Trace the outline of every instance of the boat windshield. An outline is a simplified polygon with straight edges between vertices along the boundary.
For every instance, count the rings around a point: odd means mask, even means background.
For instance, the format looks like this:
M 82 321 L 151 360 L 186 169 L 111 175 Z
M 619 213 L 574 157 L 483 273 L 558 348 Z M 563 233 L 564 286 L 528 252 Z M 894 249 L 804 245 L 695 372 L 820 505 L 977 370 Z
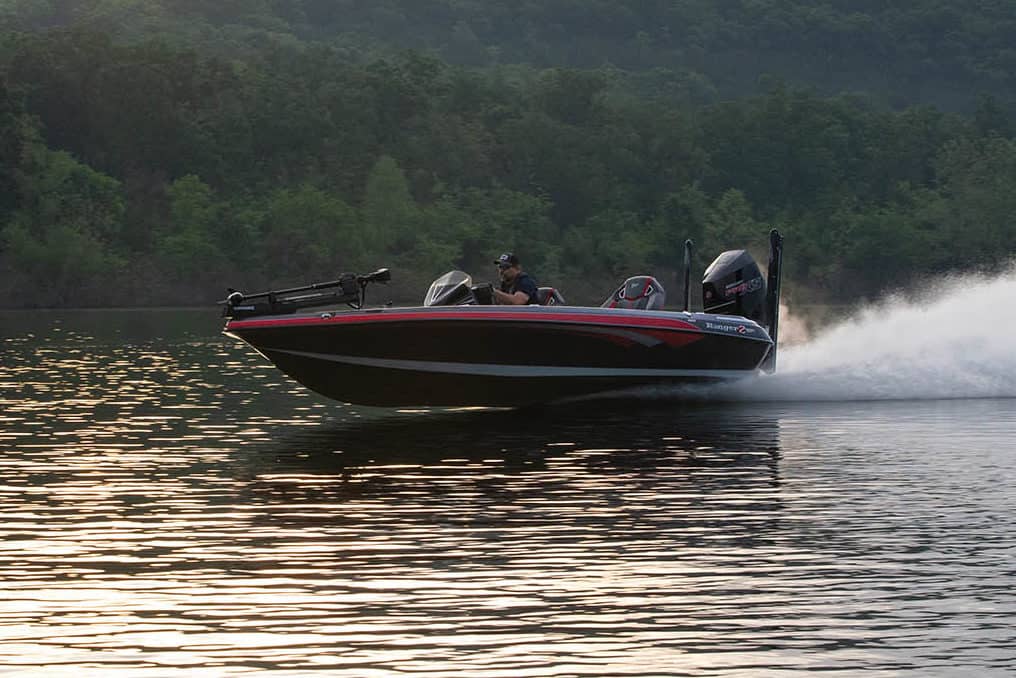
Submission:
M 425 297 L 424 306 L 459 305 L 472 298 L 472 277 L 461 271 L 450 271 L 439 278 L 432 283 Z

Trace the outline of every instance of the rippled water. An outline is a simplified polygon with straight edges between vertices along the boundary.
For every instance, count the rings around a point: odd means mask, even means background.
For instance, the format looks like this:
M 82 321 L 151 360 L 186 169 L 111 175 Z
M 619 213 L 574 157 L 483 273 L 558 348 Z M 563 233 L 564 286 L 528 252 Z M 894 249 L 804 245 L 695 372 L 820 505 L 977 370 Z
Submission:
M 575 403 L 533 411 L 383 411 L 337 405 L 307 393 L 248 350 L 216 335 L 220 321 L 208 312 L 0 313 L 0 674 L 165 676 L 190 674 L 523 676 L 782 675 L 819 671 L 849 675 L 1011 675 L 1016 669 L 1016 473 L 1013 469 L 1016 400 L 996 399 L 837 403 L 767 402 L 678 404 L 661 399 Z

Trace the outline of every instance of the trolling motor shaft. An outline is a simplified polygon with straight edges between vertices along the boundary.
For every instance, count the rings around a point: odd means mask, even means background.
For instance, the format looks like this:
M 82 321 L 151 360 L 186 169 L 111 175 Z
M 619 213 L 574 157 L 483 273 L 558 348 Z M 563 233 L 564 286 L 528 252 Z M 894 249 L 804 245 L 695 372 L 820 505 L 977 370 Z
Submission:
M 223 317 L 239 319 L 262 315 L 275 315 L 292 313 L 300 309 L 333 304 L 347 304 L 355 308 L 362 308 L 366 285 L 374 282 L 387 283 L 392 279 L 389 269 L 383 268 L 368 274 L 362 275 L 347 273 L 335 280 L 280 290 L 248 294 L 229 288 L 227 297 L 223 302 Z

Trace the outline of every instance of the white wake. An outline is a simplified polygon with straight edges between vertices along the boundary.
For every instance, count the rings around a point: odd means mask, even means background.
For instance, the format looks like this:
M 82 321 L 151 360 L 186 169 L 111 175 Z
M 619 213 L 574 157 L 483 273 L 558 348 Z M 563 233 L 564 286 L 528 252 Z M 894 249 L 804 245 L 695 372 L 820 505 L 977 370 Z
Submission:
M 711 390 L 709 397 L 776 400 L 854 400 L 1016 397 L 1016 266 L 1011 267 L 999 277 L 967 276 L 953 277 L 915 300 L 891 298 L 861 310 L 802 345 L 780 349 L 777 374 L 751 382 Z

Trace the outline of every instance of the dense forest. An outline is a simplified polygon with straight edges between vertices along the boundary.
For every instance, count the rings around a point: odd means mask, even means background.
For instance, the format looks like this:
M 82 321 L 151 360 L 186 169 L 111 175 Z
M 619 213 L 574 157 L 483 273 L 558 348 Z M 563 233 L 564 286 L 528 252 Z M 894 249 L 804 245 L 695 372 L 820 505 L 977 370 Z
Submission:
M 493 0 L 290 0 L 202 3 L 185 0 L 17 0 L 0 7 L 0 293 L 6 306 L 208 303 L 228 285 L 244 288 L 280 285 L 385 265 L 396 271 L 395 297 L 418 298 L 430 277 L 454 267 L 493 278 L 492 257 L 514 249 L 540 281 L 560 287 L 571 302 L 596 302 L 627 274 L 651 271 L 672 287 L 685 237 L 697 241 L 698 270 L 726 246 L 761 247 L 771 226 L 788 235 L 788 288 L 801 300 L 845 300 L 878 294 L 944 271 L 1001 265 L 1016 253 L 1016 96 L 1016 8 L 1007 3 L 755 2 L 576 0 L 516 3 Z
M 609 65 L 627 72 L 643 72 L 648 86 L 678 82 L 687 94 L 702 98 L 739 96 L 757 90 L 759 75 L 776 74 L 789 82 L 813 83 L 826 93 L 861 91 L 895 105 L 926 103 L 957 109 L 970 109 L 976 92 L 1012 92 L 1016 83 L 1016 13 L 1008 0 L 980 0 L 964 3 L 951 0 L 671 0 L 236 0 L 7 0 L 8 10 L 0 9 L 0 25 L 34 31 L 73 25 L 133 41 L 160 36 L 230 58 L 255 55 L 268 43 L 297 44 L 313 42 L 340 48 L 350 57 L 369 60 L 394 48 L 429 51 L 452 64 L 477 67 L 504 64 L 593 69 Z

